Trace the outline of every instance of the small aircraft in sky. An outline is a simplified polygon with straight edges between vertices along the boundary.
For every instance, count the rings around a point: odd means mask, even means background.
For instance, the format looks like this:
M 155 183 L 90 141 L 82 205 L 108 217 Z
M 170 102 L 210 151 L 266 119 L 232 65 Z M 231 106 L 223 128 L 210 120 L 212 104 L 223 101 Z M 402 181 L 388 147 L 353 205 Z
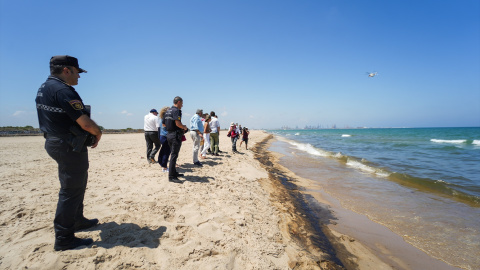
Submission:
M 375 77 L 375 76 L 379 74 L 376 72 L 371 72 L 373 73 L 367 72 L 369 78 L 370 77 Z

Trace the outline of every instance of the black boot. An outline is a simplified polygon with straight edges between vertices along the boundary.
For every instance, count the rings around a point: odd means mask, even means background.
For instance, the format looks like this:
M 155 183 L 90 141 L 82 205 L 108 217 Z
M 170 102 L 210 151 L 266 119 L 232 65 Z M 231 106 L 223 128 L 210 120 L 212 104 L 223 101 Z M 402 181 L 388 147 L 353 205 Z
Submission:
M 176 177 L 169 177 L 169 182 L 177 183 L 182 184 L 183 184 L 183 181 L 181 181 Z
M 83 218 L 80 220 L 75 222 L 74 229 L 75 232 L 87 229 L 93 227 L 98 224 L 99 220 L 97 219 L 89 219 Z
M 83 239 L 75 237 L 74 237 L 72 241 L 70 243 L 64 244 L 59 244 L 55 243 L 54 248 L 55 251 L 62 251 L 72 249 L 74 249 L 81 246 L 88 246 L 92 244 L 93 242 L 93 240 L 91 238 Z

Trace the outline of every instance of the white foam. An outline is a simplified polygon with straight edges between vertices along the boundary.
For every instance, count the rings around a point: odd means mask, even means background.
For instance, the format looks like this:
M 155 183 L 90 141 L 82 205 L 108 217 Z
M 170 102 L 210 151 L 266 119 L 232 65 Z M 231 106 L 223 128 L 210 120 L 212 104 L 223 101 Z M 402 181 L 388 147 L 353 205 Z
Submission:
M 351 137 L 351 135 L 347 134 L 342 134 L 341 137 Z
M 298 136 L 300 135 L 300 133 L 296 133 L 293 135 Z
M 479 145 L 480 147 L 480 140 L 473 140 L 472 144 L 475 145 Z
M 310 144 L 298 144 L 297 147 L 299 149 L 313 155 L 327 157 L 332 155 L 330 153 L 316 148 Z
M 332 156 L 331 155 L 329 152 L 316 148 L 310 144 L 299 143 L 294 141 L 287 140 L 283 140 L 294 146 L 298 149 L 302 151 L 306 152 L 312 155 L 326 157 Z
M 439 143 L 445 143 L 460 144 L 465 143 L 468 141 L 466 140 L 448 140 L 434 139 L 429 140 L 432 142 Z
M 362 163 L 358 161 L 352 160 L 349 159 L 346 164 L 346 165 L 363 172 L 374 174 L 379 177 L 383 177 L 385 178 L 391 175 L 387 172 L 383 170 L 377 168 L 371 167 Z
M 362 171 L 370 173 L 375 173 L 375 169 L 362 163 L 357 161 L 353 161 L 349 159 L 346 164 L 346 165 Z
M 387 172 L 381 171 L 377 171 L 376 174 L 377 176 L 386 178 L 390 176 L 392 174 Z

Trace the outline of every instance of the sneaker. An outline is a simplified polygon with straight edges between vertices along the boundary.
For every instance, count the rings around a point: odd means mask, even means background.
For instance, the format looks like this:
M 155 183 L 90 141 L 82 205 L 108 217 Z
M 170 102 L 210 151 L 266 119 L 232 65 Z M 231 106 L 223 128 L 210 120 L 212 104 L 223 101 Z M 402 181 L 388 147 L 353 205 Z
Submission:
M 162 168 L 162 172 L 169 172 L 169 169 L 167 168 Z
M 153 164 L 157 163 L 156 162 L 154 158 L 149 158 L 149 163 Z
M 204 166 L 198 161 L 193 164 L 200 167 Z
M 82 220 L 75 222 L 74 229 L 75 232 L 91 228 L 98 224 L 99 220 L 95 218 L 96 219 L 89 219 L 83 218 Z
M 93 239 L 89 238 L 83 239 L 75 237 L 74 238 L 70 243 L 62 245 L 55 243 L 54 248 L 55 251 L 62 251 L 72 249 L 74 249 L 81 246 L 88 246 L 92 244 L 93 243 Z

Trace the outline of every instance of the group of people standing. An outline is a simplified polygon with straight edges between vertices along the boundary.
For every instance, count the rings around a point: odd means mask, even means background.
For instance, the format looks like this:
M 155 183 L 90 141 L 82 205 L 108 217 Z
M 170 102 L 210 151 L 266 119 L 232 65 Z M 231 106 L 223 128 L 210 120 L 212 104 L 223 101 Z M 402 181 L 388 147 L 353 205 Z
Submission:
M 144 118 L 144 125 L 145 137 L 147 148 L 147 159 L 150 164 L 156 163 L 155 158 L 158 151 L 158 163 L 162 168 L 162 172 L 168 172 L 170 182 L 184 183 L 177 178 L 183 176 L 176 171 L 176 163 L 182 142 L 186 140 L 185 134 L 189 131 L 193 144 L 193 164 L 200 167 L 204 166 L 198 158 L 205 159 L 208 152 L 212 155 L 219 156 L 219 144 L 220 126 L 217 115 L 213 111 L 208 114 L 204 114 L 202 109 L 198 109 L 190 120 L 189 127 L 182 124 L 182 112 L 183 102 L 182 98 L 177 96 L 172 107 L 166 107 L 162 108 L 159 115 L 157 110 L 153 109 Z
M 190 120 L 190 135 L 193 142 L 193 164 L 199 166 L 203 166 L 199 159 L 199 155 L 201 159 L 205 159 L 208 152 L 215 156 L 219 156 L 219 143 L 220 125 L 218 121 L 218 118 L 214 111 L 211 111 L 210 114 L 204 114 L 202 109 L 198 109 L 195 114 Z
M 230 127 L 228 131 L 227 136 L 231 138 L 232 146 L 232 152 L 234 153 L 238 153 L 236 146 L 237 142 L 240 137 L 242 138 L 240 145 L 240 147 L 244 141 L 246 150 L 248 150 L 248 137 L 250 132 L 249 131 L 247 127 L 242 128 L 238 123 L 231 122 Z

